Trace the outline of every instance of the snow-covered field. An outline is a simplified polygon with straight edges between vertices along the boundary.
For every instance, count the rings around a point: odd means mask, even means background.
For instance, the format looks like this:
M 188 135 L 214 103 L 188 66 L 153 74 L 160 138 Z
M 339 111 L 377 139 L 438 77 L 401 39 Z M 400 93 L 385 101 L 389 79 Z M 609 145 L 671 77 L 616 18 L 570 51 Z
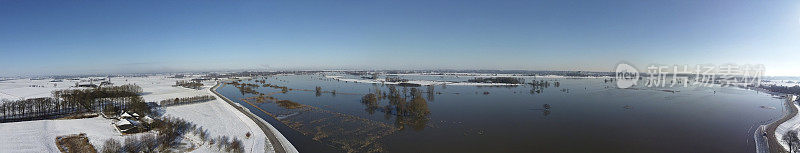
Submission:
M 417 84 L 425 86 L 430 85 L 443 85 L 441 84 L 450 85 L 457 85 L 478 86 L 491 86 L 522 85 L 520 84 L 497 83 L 484 83 L 462 82 L 451 82 L 441 81 L 421 80 L 410 80 L 403 83 L 410 83 Z M 382 80 L 378 79 L 352 79 L 342 78 L 342 76 L 324 76 L 327 78 L 336 79 L 334 80 L 353 82 L 361 83 L 390 84 L 398 84 L 401 82 L 386 82 Z
M 778 140 L 778 142 L 785 148 L 783 149 L 789 150 L 789 147 L 787 142 L 782 140 L 784 134 L 788 132 L 790 130 L 796 130 L 800 129 L 800 115 L 797 115 L 786 121 L 778 126 L 775 131 L 775 135 Z M 793 103 L 793 107 L 799 108 L 797 109 L 800 110 L 800 105 L 799 107 L 797 103 Z M 789 97 L 793 100 L 797 98 L 795 98 Z
M 86 133 L 93 145 L 99 150 L 106 139 L 113 138 L 121 141 L 125 138 L 112 126 L 113 120 L 97 117 L 96 118 L 65 120 L 46 120 L 6 123 L 0 123 L 0 152 L 59 152 L 54 143 L 57 136 L 71 134 Z M 226 135 L 232 138 L 237 137 L 243 141 L 246 152 L 272 152 L 271 146 L 266 137 L 255 122 L 218 97 L 217 100 L 199 103 L 167 107 L 163 115 L 181 118 L 194 123 L 208 130 L 211 137 Z M 148 102 L 156 102 L 167 99 L 207 95 L 216 96 L 208 89 L 215 85 L 216 81 L 204 81 L 202 90 L 198 90 L 172 86 L 179 80 L 187 80 L 191 78 L 170 78 L 164 75 L 159 76 L 139 77 L 119 77 L 111 78 L 111 82 L 115 85 L 134 84 L 142 87 L 144 92 L 143 99 Z M 78 80 L 64 80 L 64 82 L 49 82 L 50 80 L 36 80 L 20 79 L 0 82 L 0 98 L 11 99 L 45 97 L 50 96 L 51 91 L 72 88 Z M 217 152 L 217 148 L 201 147 L 193 152 Z M 249 139 L 244 135 L 250 131 L 252 135 Z
M 769 82 L 761 82 L 761 85 L 770 85 L 785 86 L 789 87 L 796 86 L 800 85 L 800 81 L 796 80 L 769 80 Z
M 113 126 L 112 120 L 99 117 L 94 118 L 66 120 L 44 120 L 9 123 L 0 123 L 0 152 L 6 153 L 23 152 L 37 153 L 46 152 L 60 152 L 55 144 L 55 138 L 58 136 L 71 134 L 86 133 L 91 143 L 97 147 L 101 146 L 106 139 L 113 138 L 123 142 L 124 138 Z
M 573 76 L 551 75 L 539 75 L 535 76 L 520 74 L 501 74 L 479 73 L 408 73 L 406 74 L 392 74 L 390 75 L 409 76 L 448 76 L 471 77 L 504 77 L 529 78 L 612 78 L 608 76 L 597 76 L 599 77 L 591 76 Z
M 53 79 L 38 80 L 22 79 L 18 79 L 16 80 L 12 80 L 0 81 L 0 99 L 15 100 L 31 98 L 46 97 L 51 96 L 51 92 L 55 90 L 72 89 L 78 89 L 73 86 L 80 80 L 63 80 L 63 82 L 49 82 Z
M 495 74 L 473 73 L 410 73 L 406 74 L 392 74 L 390 75 L 407 76 L 448 76 L 471 77 L 510 77 L 528 79 L 551 79 L 574 78 L 612 78 L 607 76 L 598 77 L 588 76 L 575 77 L 569 76 L 550 75 L 538 76 L 532 76 L 517 74 Z M 421 80 L 409 80 L 404 83 L 410 83 L 417 84 L 425 86 L 430 85 L 451 85 L 474 86 L 507 86 L 522 85 L 520 84 L 496 83 L 486 83 L 464 82 L 451 82 L 443 81 Z M 356 79 L 344 78 L 344 76 L 331 75 L 327 75 L 324 77 L 343 81 L 362 83 L 371 83 L 394 84 L 399 84 L 399 82 L 386 82 L 381 79 Z

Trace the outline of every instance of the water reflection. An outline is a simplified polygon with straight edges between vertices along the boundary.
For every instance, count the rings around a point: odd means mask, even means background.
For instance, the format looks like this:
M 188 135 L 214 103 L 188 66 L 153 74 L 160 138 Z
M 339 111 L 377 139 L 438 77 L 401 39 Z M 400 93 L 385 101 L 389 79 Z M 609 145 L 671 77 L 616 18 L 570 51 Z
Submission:
M 313 140 L 321 142 L 344 152 L 382 152 L 384 147 L 380 140 L 384 137 L 398 130 L 390 124 L 371 120 L 348 114 L 334 112 L 317 107 L 292 101 L 285 99 L 279 99 L 272 96 L 275 94 L 281 94 L 291 91 L 302 91 L 298 93 L 309 93 L 313 92 L 317 96 L 327 92 L 318 87 L 314 90 L 288 88 L 288 87 L 269 84 L 264 81 L 258 80 L 254 82 L 263 84 L 263 86 L 235 81 L 227 83 L 237 88 L 241 94 L 251 94 L 252 97 L 245 97 L 240 99 L 244 104 L 259 108 L 256 111 L 261 111 L 275 119 L 290 128 L 304 135 L 309 137 Z M 252 88 L 267 87 L 282 90 L 263 94 L 258 91 L 269 92 L 263 89 L 256 91 Z M 336 91 L 329 91 L 333 95 Z
M 261 94 L 252 88 L 256 87 L 255 88 L 259 87 L 258 85 L 254 84 L 245 83 L 241 83 L 241 80 L 237 80 L 237 81 L 228 82 L 225 84 L 232 85 L 240 90 L 239 91 L 243 96 L 247 94 Z
M 427 85 L 427 92 L 426 90 L 427 98 L 428 100 L 432 102 L 434 101 L 435 95 L 436 93 L 433 85 L 429 85 L 428 87 Z
M 751 150 L 742 140 L 752 138 L 752 134 L 745 134 L 741 127 L 751 127 L 751 122 L 765 120 L 781 115 L 781 111 L 767 111 L 757 106 L 780 107 L 780 103 L 768 103 L 771 99 L 744 91 L 728 89 L 713 89 L 728 91 L 712 95 L 712 89 L 684 89 L 674 93 L 661 90 L 627 89 L 610 89 L 603 79 L 543 79 L 533 80 L 516 88 L 503 88 L 445 85 L 415 87 L 383 84 L 345 83 L 338 80 L 305 76 L 274 76 L 264 81 L 257 79 L 235 83 L 239 91 L 232 85 L 218 90 L 232 98 L 263 97 L 237 101 L 244 105 L 259 107 L 250 111 L 263 111 L 271 113 L 266 115 L 276 119 L 273 123 L 287 126 L 286 130 L 300 132 L 294 136 L 287 135 L 290 141 L 304 139 L 320 142 L 341 152 L 366 152 L 375 151 L 408 152 L 495 152 L 497 147 L 463 147 L 468 146 L 496 146 L 505 147 L 504 152 L 589 152 L 599 150 L 606 152 L 631 152 L 622 148 L 630 142 L 646 139 L 666 139 L 661 143 L 643 143 L 640 150 L 652 150 L 669 148 L 665 152 L 689 152 L 699 150 L 705 152 L 745 152 L 740 150 Z M 693 140 L 719 140 L 715 141 L 703 141 L 704 147 L 684 149 L 698 146 Z M 401 76 L 411 80 L 432 80 L 424 77 Z M 608 140 L 599 145 L 579 145 L 596 143 L 598 139 Z M 464 81 L 456 77 L 448 77 L 445 81 Z M 564 144 L 579 144 L 575 147 L 557 147 Z M 653 120 L 649 118 L 673 118 L 677 120 Z M 563 135 L 584 135 L 580 137 L 565 138 Z M 296 144 L 308 148 L 312 146 L 301 142 Z M 619 125 L 636 125 L 635 128 Z M 257 88 L 246 83 L 258 84 Z M 637 111 L 630 110 L 634 104 Z M 543 104 L 552 104 L 549 109 Z M 729 120 L 734 115 L 738 120 Z M 611 128 L 620 128 L 620 130 L 607 130 Z M 277 102 L 281 99 L 292 101 Z M 581 88 L 585 90 L 567 90 Z M 744 116 L 738 114 L 754 114 Z M 723 125 L 719 121 L 727 121 Z
M 407 126 L 416 131 L 424 130 L 427 124 L 430 120 L 430 112 L 426 99 L 422 97 L 422 92 L 417 88 L 411 88 L 410 91 L 410 95 L 406 94 L 409 90 L 405 87 L 403 87 L 403 94 L 399 93 L 394 85 L 388 85 L 389 93 L 381 92 L 379 88 L 375 88 L 375 93 L 370 93 L 363 96 L 361 102 L 366 107 L 365 109 L 369 114 L 373 114 L 377 111 L 381 111 L 385 114 L 384 116 L 387 120 L 394 116 L 394 126 L 400 130 L 404 130 Z M 432 86 L 428 86 L 428 98 L 432 100 L 434 91 Z M 389 101 L 384 105 L 379 104 L 383 101 Z

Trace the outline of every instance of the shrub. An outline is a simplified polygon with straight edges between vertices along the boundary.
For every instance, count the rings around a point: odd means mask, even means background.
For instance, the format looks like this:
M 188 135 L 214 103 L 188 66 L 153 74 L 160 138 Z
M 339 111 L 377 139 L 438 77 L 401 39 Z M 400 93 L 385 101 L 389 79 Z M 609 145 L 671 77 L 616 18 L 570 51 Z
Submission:
M 142 145 L 138 138 L 136 137 L 127 137 L 126 139 L 125 137 L 123 149 L 127 152 L 131 152 L 136 153 L 140 152 L 142 149 Z
M 230 144 L 226 150 L 226 151 L 236 153 L 243 153 L 244 151 L 244 149 L 243 142 L 237 138 L 233 138 L 232 142 Z
M 120 142 L 114 139 L 109 139 L 104 142 L 103 149 L 100 151 L 103 153 L 122 153 L 122 146 Z
M 176 81 L 176 85 L 174 86 L 179 86 L 192 89 L 196 89 L 199 90 L 203 85 L 202 83 L 191 81 Z
M 157 140 L 158 144 L 165 148 L 170 148 L 178 145 L 179 141 L 178 141 L 185 133 L 193 131 L 191 128 L 196 127 L 193 123 L 177 118 L 166 117 L 161 120 L 156 120 L 153 124 L 153 129 L 159 132 Z
M 142 151 L 147 152 L 154 152 L 155 150 L 158 146 L 158 141 L 156 140 L 156 136 L 152 134 L 146 134 L 141 136 L 140 137 L 139 139 L 142 150 Z
M 276 102 L 279 106 L 288 109 L 295 109 L 304 107 L 304 105 L 288 100 L 280 100 Z
M 321 96 L 322 92 L 322 88 L 318 86 L 316 86 L 315 91 L 315 95 L 317 96 Z
M 219 147 L 219 148 L 223 149 L 221 148 L 228 148 L 230 145 L 230 141 L 229 143 L 230 138 L 227 136 L 221 136 L 218 143 Z
M 200 133 L 199 135 L 202 141 L 206 141 L 208 138 L 208 131 L 203 129 L 202 128 L 202 127 L 199 129 Z
M 221 136 L 217 136 L 217 138 L 215 138 L 217 148 L 219 149 L 223 148 L 225 141 L 222 141 L 222 137 Z

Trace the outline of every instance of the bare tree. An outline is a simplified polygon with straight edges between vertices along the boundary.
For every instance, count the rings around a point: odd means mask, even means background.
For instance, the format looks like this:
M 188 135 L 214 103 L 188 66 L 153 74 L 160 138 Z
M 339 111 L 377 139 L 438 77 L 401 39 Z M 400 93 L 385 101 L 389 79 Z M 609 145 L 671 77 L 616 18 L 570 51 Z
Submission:
M 789 146 L 790 150 L 789 148 L 790 153 L 794 152 L 795 148 L 799 143 L 800 145 L 800 139 L 798 139 L 798 135 L 797 131 L 789 130 L 782 138 L 782 140 L 786 141 Z
M 103 149 L 100 151 L 103 153 L 122 153 L 122 146 L 119 141 L 118 141 L 114 139 L 109 139 L 104 142 Z
M 140 153 L 138 152 L 142 151 L 142 145 L 138 138 L 132 136 L 130 137 L 125 138 L 123 149 L 126 151 L 124 152 L 135 153 Z

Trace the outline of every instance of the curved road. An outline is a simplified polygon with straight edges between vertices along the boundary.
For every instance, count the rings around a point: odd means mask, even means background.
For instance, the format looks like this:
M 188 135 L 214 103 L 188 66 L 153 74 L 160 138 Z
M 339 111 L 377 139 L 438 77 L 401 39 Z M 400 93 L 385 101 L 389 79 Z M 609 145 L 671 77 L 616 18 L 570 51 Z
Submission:
M 245 111 L 246 108 L 240 107 L 241 106 L 235 104 L 234 102 L 218 93 L 216 90 L 219 86 L 222 83 L 218 82 L 217 83 L 214 87 L 210 88 L 211 91 L 219 97 L 247 116 L 257 124 L 266 135 L 273 147 L 272 147 L 276 153 L 287 153 L 286 149 L 282 146 L 284 146 L 281 141 L 277 138 L 270 128 L 256 116 L 255 116 L 251 113 Z
M 775 131 L 779 125 L 790 119 L 798 114 L 797 108 L 793 106 L 793 102 L 789 100 L 784 101 L 784 106 L 790 111 L 789 114 L 784 115 L 781 119 L 768 125 L 759 127 L 754 135 L 762 135 L 760 136 L 755 136 L 757 152 L 763 152 L 767 150 L 772 153 L 784 153 L 788 152 L 779 144 L 778 140 L 775 135 Z M 764 133 L 766 133 L 767 137 L 763 137 Z M 764 144 L 763 141 L 768 141 Z

